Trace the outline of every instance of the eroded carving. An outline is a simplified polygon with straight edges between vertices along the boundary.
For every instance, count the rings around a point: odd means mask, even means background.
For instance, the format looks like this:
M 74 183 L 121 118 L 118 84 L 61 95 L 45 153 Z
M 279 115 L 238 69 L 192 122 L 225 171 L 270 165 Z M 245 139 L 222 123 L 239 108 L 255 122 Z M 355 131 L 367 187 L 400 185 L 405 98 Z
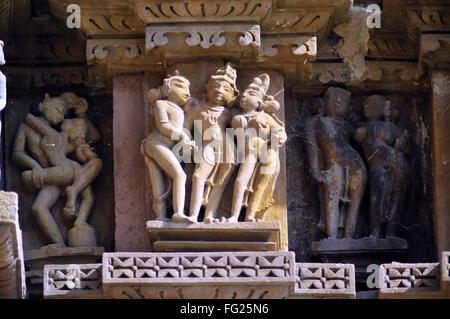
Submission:
M 366 161 L 369 167 L 370 179 L 370 236 L 377 237 L 392 236 L 396 235 L 400 217 L 408 189 L 409 181 L 409 166 L 403 154 L 408 150 L 408 143 L 409 137 L 408 132 L 397 127 L 392 121 L 396 116 L 395 111 L 391 106 L 390 102 L 380 95 L 372 95 L 364 101 L 364 112 L 367 122 L 362 124 L 355 132 L 355 138 L 363 149 Z
M 63 210 L 63 214 L 69 223 L 73 223 L 74 227 L 68 233 L 68 246 L 96 246 L 95 230 L 87 222 L 92 207 L 94 203 L 94 195 L 90 185 L 101 170 L 102 162 L 88 144 L 100 141 L 100 134 L 87 118 L 86 113 L 88 106 L 87 101 L 72 93 L 67 92 L 53 98 L 46 94 L 44 101 L 38 105 L 39 117 L 28 114 L 17 131 L 12 154 L 12 162 L 26 170 L 22 174 L 22 181 L 27 188 L 38 191 L 32 207 L 33 214 L 50 243 L 56 247 L 66 247 L 64 239 L 50 211 L 64 192 L 67 198 L 66 204 Z M 64 118 L 70 109 L 74 110 L 76 118 Z M 73 154 L 75 160 L 68 158 L 68 154 Z M 78 197 L 82 201 L 77 209 Z M 60 131 L 56 128 L 60 124 Z
M 306 128 L 306 141 L 307 152 L 313 178 L 318 185 L 321 204 L 321 217 L 318 227 L 325 232 L 329 238 L 337 238 L 341 236 L 352 238 L 355 234 L 362 197 L 364 193 L 367 181 L 367 174 L 365 164 L 357 151 L 350 146 L 349 142 L 353 135 L 354 129 L 343 117 L 348 111 L 351 93 L 343 89 L 337 88 L 329 88 L 326 93 L 324 106 L 325 116 L 319 115 L 314 116 L 308 120 Z

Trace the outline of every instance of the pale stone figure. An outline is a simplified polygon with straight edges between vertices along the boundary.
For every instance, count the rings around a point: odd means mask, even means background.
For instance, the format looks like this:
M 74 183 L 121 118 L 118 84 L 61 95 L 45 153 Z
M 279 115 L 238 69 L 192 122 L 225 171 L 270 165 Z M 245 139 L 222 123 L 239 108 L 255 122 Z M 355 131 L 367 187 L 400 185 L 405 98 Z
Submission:
M 350 101 L 351 93 L 343 89 L 337 88 L 329 88 L 325 95 L 325 116 L 317 115 L 307 120 L 306 131 L 307 153 L 314 180 L 318 183 L 321 202 L 321 218 L 319 224 L 319 228 L 326 232 L 329 238 L 336 239 L 342 235 L 347 238 L 353 238 L 355 234 L 359 213 L 360 206 L 367 181 L 367 174 L 365 164 L 356 150 L 351 147 L 349 143 L 354 131 L 351 125 L 342 118 L 347 112 Z
M 38 118 L 29 113 L 20 126 L 16 135 L 12 156 L 13 162 L 17 165 L 29 169 L 22 173 L 23 184 L 31 189 L 38 189 L 39 192 L 32 206 L 32 211 L 42 229 L 53 246 L 64 247 L 65 245 L 62 235 L 50 211 L 61 196 L 62 188 L 67 194 L 74 197 L 66 205 L 64 212 L 65 216 L 72 220 L 76 217 L 74 225 L 89 227 L 87 220 L 94 202 L 94 196 L 90 184 L 98 174 L 102 166 L 102 162 L 90 148 L 87 142 L 89 136 L 99 136 L 99 134 L 83 114 L 88 102 L 72 93 L 64 93 L 59 96 L 51 98 L 48 94 L 38 108 L 42 115 Z M 69 109 L 75 109 L 80 118 L 76 119 L 64 119 Z M 78 214 L 75 210 L 75 202 L 79 192 L 82 196 Z M 81 163 L 87 163 L 83 165 L 66 157 L 72 152 Z M 55 129 L 61 123 L 61 133 Z M 71 191 L 66 189 L 72 187 Z
M 236 86 L 236 71 L 228 63 L 225 67 L 219 68 L 215 74 L 211 76 L 206 86 L 207 93 L 203 100 L 191 99 L 187 110 L 186 121 L 186 125 L 190 130 L 194 125 L 194 129 L 201 133 L 203 142 L 200 162 L 196 164 L 195 170 L 193 176 L 190 204 L 190 218 L 191 222 L 197 222 L 200 209 L 202 205 L 206 206 L 204 222 L 210 223 L 218 221 L 215 217 L 215 213 L 219 205 L 222 196 L 230 176 L 227 172 L 234 168 L 235 164 L 233 151 L 230 146 L 234 145 L 234 141 L 226 140 L 226 128 L 230 125 L 231 117 L 231 109 L 239 93 Z
M 253 222 L 264 217 L 255 218 L 258 211 L 264 212 L 271 205 L 273 192 L 280 168 L 278 149 L 287 139 L 283 123 L 273 114 L 279 109 L 280 105 L 273 97 L 266 94 L 271 80 L 266 73 L 254 78 L 240 98 L 239 104 L 242 111 L 232 119 L 232 127 L 236 130 L 238 139 L 245 138 L 245 157 L 240 167 L 234 184 L 231 215 L 227 222 L 237 222 L 242 206 L 247 206 L 245 221 Z M 240 128 L 245 137 L 238 132 Z
M 362 124 L 355 132 L 355 137 L 363 149 L 365 157 L 369 167 L 370 179 L 370 236 L 374 238 L 396 236 L 399 221 L 399 215 L 402 211 L 409 182 L 409 166 L 403 154 L 407 151 L 409 136 L 406 130 L 402 130 L 389 120 L 393 116 L 390 102 L 380 95 L 372 95 L 364 101 L 364 112 L 367 122 Z
M 149 90 L 146 97 L 151 106 L 151 113 L 155 122 L 155 128 L 142 143 L 141 147 L 141 151 L 144 156 L 147 169 L 151 183 L 153 195 L 153 209 L 157 220 L 168 221 L 167 208 L 167 198 L 172 192 L 172 201 L 174 213 L 172 217 L 172 221 L 177 222 L 191 222 L 184 212 L 186 175 L 172 148 L 177 143 L 181 143 L 187 146 L 191 150 L 196 148 L 195 143 L 183 129 L 185 118 L 183 109 L 190 97 L 189 82 L 186 78 L 176 75 L 164 79 L 164 83 L 160 88 Z

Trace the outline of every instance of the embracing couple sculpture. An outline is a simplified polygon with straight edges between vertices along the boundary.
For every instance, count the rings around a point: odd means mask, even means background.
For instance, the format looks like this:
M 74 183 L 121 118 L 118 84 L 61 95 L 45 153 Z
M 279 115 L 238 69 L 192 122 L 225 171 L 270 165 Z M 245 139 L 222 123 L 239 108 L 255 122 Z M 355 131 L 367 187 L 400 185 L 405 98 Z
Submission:
M 272 203 L 272 196 L 280 168 L 278 149 L 287 139 L 283 123 L 274 114 L 281 106 L 267 93 L 270 82 L 269 75 L 263 74 L 254 78 L 240 97 L 236 84 L 237 77 L 236 70 L 227 64 L 210 77 L 206 87 L 206 93 L 202 99 L 190 98 L 190 82 L 184 77 L 177 75 L 167 77 L 160 88 L 149 90 L 146 97 L 151 106 L 151 114 L 155 121 L 155 128 L 142 143 L 141 149 L 151 181 L 153 197 L 153 210 L 157 220 L 169 221 L 167 199 L 172 195 L 173 214 L 171 220 L 176 222 L 197 223 L 201 206 L 205 206 L 204 222 L 237 222 L 243 205 L 247 207 L 245 221 L 253 222 L 262 219 L 266 210 Z M 184 215 L 186 174 L 173 149 L 176 144 L 183 146 L 183 150 L 200 151 L 200 158 L 196 163 L 192 179 L 189 216 Z M 233 172 L 238 169 L 234 187 L 231 211 L 229 218 L 217 219 L 216 215 L 222 196 Z M 229 136 L 230 128 L 237 132 L 238 144 L 244 143 L 240 154 L 235 151 L 234 136 Z M 191 139 L 191 133 L 196 130 L 202 135 L 201 146 Z M 236 112 L 233 107 L 238 98 L 240 110 Z M 238 160 L 239 155 L 245 155 L 242 160 Z M 249 134 L 251 128 L 253 134 Z

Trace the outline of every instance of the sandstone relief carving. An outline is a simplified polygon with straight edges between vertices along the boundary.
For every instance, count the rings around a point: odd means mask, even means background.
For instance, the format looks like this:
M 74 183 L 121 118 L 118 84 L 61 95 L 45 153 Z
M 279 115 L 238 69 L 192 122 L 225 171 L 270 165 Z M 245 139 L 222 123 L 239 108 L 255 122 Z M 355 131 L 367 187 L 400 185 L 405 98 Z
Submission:
M 370 236 L 375 238 L 384 237 L 391 237 L 396 235 L 399 222 L 399 216 L 402 211 L 409 183 L 409 166 L 403 154 L 408 150 L 409 133 L 405 130 L 401 130 L 393 121 L 396 117 L 390 102 L 380 95 L 372 95 L 364 101 L 364 115 L 367 120 L 355 131 L 355 137 L 363 149 L 365 158 L 369 169 L 370 181 Z
M 100 141 L 100 134 L 88 119 L 86 113 L 88 106 L 87 101 L 73 93 L 67 92 L 55 97 L 51 97 L 46 93 L 44 101 L 38 105 L 39 116 L 28 114 L 16 133 L 12 155 L 12 160 L 15 165 L 24 169 L 22 173 L 22 181 L 26 187 L 37 192 L 32 208 L 33 214 L 52 247 L 69 247 L 92 247 L 97 245 L 95 232 L 94 228 L 87 223 L 94 201 L 94 194 L 90 185 L 100 172 L 103 164 L 89 144 Z M 68 243 L 66 243 L 50 211 L 62 196 L 66 196 L 66 203 L 63 209 L 63 215 L 68 223 L 74 226 L 68 231 Z M 68 118 L 68 111 L 72 109 L 76 117 Z
M 183 131 L 185 119 L 185 115 L 183 109 L 190 97 L 190 93 L 189 89 L 190 83 L 186 78 L 178 75 L 166 77 L 163 84 L 160 88 L 149 90 L 146 97 L 151 106 L 151 112 L 155 122 L 155 128 L 146 139 L 142 142 L 141 151 L 144 156 L 146 165 L 152 188 L 153 196 L 153 210 L 158 220 L 164 221 L 168 221 L 167 206 L 167 199 L 172 193 L 172 201 L 174 213 L 172 217 L 172 221 L 179 222 L 189 222 L 188 216 L 184 215 L 185 193 L 186 174 L 172 150 L 177 141 L 187 145 L 189 151 L 196 148 L 195 142 Z
M 284 124 L 275 114 L 281 106 L 273 97 L 266 94 L 270 84 L 270 77 L 266 74 L 255 77 L 238 100 L 237 72 L 229 63 L 210 76 L 203 99 L 191 98 L 189 90 L 190 83 L 185 77 L 177 76 L 168 77 L 161 88 L 150 90 L 147 94 L 155 124 L 155 130 L 143 141 L 141 149 L 144 155 L 152 187 L 153 197 L 153 208 L 157 220 L 169 221 L 167 198 L 172 194 L 173 215 L 170 219 L 175 222 L 197 223 L 201 207 L 205 207 L 203 222 L 209 223 L 218 222 L 238 222 L 242 207 L 246 207 L 247 211 L 244 220 L 249 223 L 264 219 L 264 213 L 273 203 L 272 196 L 280 170 L 279 149 L 287 139 Z M 183 149 L 183 160 L 189 161 L 193 158 L 195 163 L 189 200 L 189 218 L 184 213 L 186 174 L 175 153 L 179 148 Z M 226 187 L 231 182 L 234 187 L 231 208 L 226 217 L 217 218 L 217 211 Z M 191 140 L 192 133 L 201 135 L 201 141 Z M 239 101 L 240 109 L 234 108 L 235 101 Z M 236 171 L 237 177 L 230 182 Z M 237 145 L 233 142 L 236 136 Z M 189 132 L 183 131 L 184 126 Z
M 321 204 L 321 218 L 318 227 L 325 232 L 329 238 L 335 239 L 344 237 L 353 238 L 355 234 L 359 213 L 360 206 L 367 182 L 367 174 L 366 167 L 361 157 L 355 149 L 351 147 L 349 143 L 354 133 L 353 127 L 343 117 L 348 111 L 351 93 L 341 88 L 329 88 L 326 93 L 324 106 L 325 116 L 319 115 L 314 116 L 308 120 L 306 130 L 307 153 L 313 177 L 318 185 Z

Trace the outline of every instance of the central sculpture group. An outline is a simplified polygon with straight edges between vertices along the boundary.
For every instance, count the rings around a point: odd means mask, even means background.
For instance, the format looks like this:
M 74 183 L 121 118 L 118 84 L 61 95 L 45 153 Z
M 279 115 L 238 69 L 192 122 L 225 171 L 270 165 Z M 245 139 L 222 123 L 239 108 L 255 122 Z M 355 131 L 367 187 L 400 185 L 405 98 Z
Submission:
M 206 93 L 203 99 L 190 98 L 189 80 L 179 75 L 169 76 L 160 88 L 150 90 L 146 96 L 151 106 L 151 114 L 155 121 L 155 128 L 143 142 L 141 149 L 151 181 L 153 196 L 153 210 L 157 220 L 169 221 L 167 198 L 172 193 L 173 214 L 170 219 L 175 222 L 197 223 L 201 206 L 205 206 L 204 222 L 237 222 L 243 205 L 247 207 L 245 221 L 252 222 L 263 219 L 264 213 L 272 204 L 272 196 L 280 168 L 278 149 L 287 139 L 283 123 L 273 114 L 280 108 L 280 104 L 271 96 L 267 94 L 270 82 L 269 75 L 263 74 L 254 78 L 239 98 L 240 109 L 237 113 L 233 107 L 239 94 L 236 83 L 237 77 L 236 70 L 227 64 L 210 77 L 206 87 Z M 189 216 L 184 215 L 186 174 L 174 151 L 176 143 L 191 156 L 191 150 L 196 151 L 200 150 L 200 157 L 196 164 L 192 179 Z M 226 187 L 240 162 L 234 186 L 231 213 L 228 218 L 217 218 L 217 211 Z M 235 151 L 233 139 L 229 134 L 229 127 L 237 132 L 238 146 L 242 141 L 244 146 Z M 202 138 L 200 145 L 190 138 L 196 130 Z

